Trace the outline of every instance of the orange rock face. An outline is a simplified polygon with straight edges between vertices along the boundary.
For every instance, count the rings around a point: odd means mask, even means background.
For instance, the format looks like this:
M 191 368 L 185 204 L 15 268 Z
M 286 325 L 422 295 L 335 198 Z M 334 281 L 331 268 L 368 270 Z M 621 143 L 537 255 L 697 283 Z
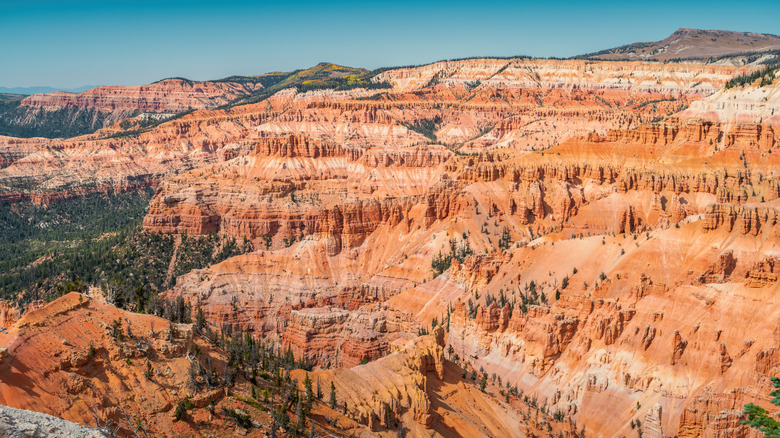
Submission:
M 576 437 L 576 432 L 572 426 L 546 415 L 530 415 L 531 407 L 515 397 L 507 397 L 506 402 L 493 399 L 490 392 L 481 392 L 472 384 L 461 376 L 461 370 L 453 363 L 445 358 L 444 345 L 444 331 L 440 326 L 434 333 L 411 341 L 396 353 L 365 365 L 352 368 L 310 373 L 311 379 L 326 388 L 332 383 L 336 389 L 336 406 L 348 406 L 347 414 L 376 433 L 395 430 L 395 424 L 402 423 L 414 436 L 446 435 L 455 429 L 459 435 L 479 437 L 506 436 L 533 436 L 551 431 L 566 437 Z M 293 373 L 301 381 L 303 372 Z
M 374 431 L 387 431 L 394 411 L 421 436 L 457 429 L 467 436 L 521 436 L 537 430 L 526 410 L 530 404 L 600 436 L 627 436 L 638 419 L 653 436 L 737 436 L 747 433 L 738 406 L 750 401 L 762 404 L 780 360 L 773 298 L 777 291 L 779 120 L 772 117 L 779 98 L 776 86 L 717 92 L 732 75 L 747 69 L 699 64 L 476 59 L 385 71 L 376 79 L 393 84 L 387 91 L 283 91 L 261 103 L 217 111 L 198 111 L 133 138 L 106 139 L 96 135 L 60 142 L 5 140 L 0 182 L 7 200 L 73 190 L 74 186 L 160 183 L 143 225 L 149 231 L 197 235 L 213 233 L 252 241 L 257 250 L 179 277 L 167 296 L 183 297 L 215 324 L 261 333 L 315 363 L 315 376 L 338 387 L 354 421 Z M 491 376 L 487 394 L 465 385 L 460 369 Z M 81 166 L 50 174 L 54 162 L 78 162 Z M 574 431 L 548 419 L 562 434 Z
M 19 308 L 11 303 L 7 301 L 0 301 L 0 327 L 6 328 L 14 324 L 21 316 L 21 312 Z
M 184 79 L 166 79 L 148 85 L 134 86 L 101 86 L 79 93 L 57 92 L 32 95 L 21 100 L 20 106 L 8 122 L 19 127 L 35 127 L 42 128 L 48 133 L 55 132 L 64 137 L 71 137 L 80 133 L 89 133 L 102 130 L 103 134 L 114 134 L 129 127 L 135 129 L 139 127 L 139 122 L 147 123 L 151 121 L 160 120 L 185 111 L 211 109 L 227 104 L 237 99 L 257 92 L 263 88 L 261 84 L 251 81 L 233 81 L 227 80 L 203 82 L 195 82 Z M 45 129 L 51 122 L 63 127 L 60 130 Z M 120 126 L 117 122 L 127 119 Z
M 630 127 L 642 118 L 641 111 L 606 130 L 568 138 L 543 151 L 499 140 L 523 128 L 522 116 L 506 114 L 491 132 L 457 146 L 420 145 L 413 123 L 390 116 L 427 110 L 433 127 L 447 126 L 447 116 L 423 101 L 434 96 L 458 96 L 461 77 L 481 78 L 462 64 L 442 64 L 409 71 L 392 71 L 384 77 L 410 98 L 412 92 L 422 103 L 385 98 L 376 103 L 337 101 L 323 105 L 308 99 L 306 107 L 261 126 L 251 154 L 165 179 L 144 223 L 149 230 L 196 234 L 214 232 L 251 239 L 262 250 L 181 278 L 171 294 L 185 296 L 218 318 L 244 328 L 277 334 L 288 346 L 324 367 L 350 367 L 385 354 L 432 323 L 448 327 L 447 345 L 463 360 L 498 376 L 604 436 L 627 434 L 632 421 L 640 420 L 658 435 L 683 434 L 690 430 L 745 434 L 739 415 L 716 403 L 696 404 L 693 400 L 715 400 L 734 391 L 746 391 L 745 400 L 763 402 L 758 395 L 769 390 L 766 374 L 747 378 L 745 371 L 767 366 L 774 343 L 772 323 L 745 322 L 777 288 L 774 260 L 778 234 L 776 168 L 779 156 L 774 118 L 746 126 L 743 113 L 685 111 L 662 121 Z M 487 79 L 473 90 L 469 105 L 446 103 L 451 111 L 488 111 L 475 103 L 489 99 Z M 312 129 L 324 120 L 334 124 L 346 117 L 362 128 L 349 132 Z M 465 256 L 453 258 L 442 276 L 432 272 L 432 262 L 451 251 Z M 535 92 L 509 87 L 503 96 L 521 99 Z M 749 108 L 750 114 L 761 114 L 776 103 L 770 99 Z M 451 80 L 426 80 L 427 70 L 446 71 Z M 567 117 L 550 109 L 548 117 L 579 118 L 576 104 Z M 602 128 L 616 114 L 601 107 Z M 718 93 L 701 101 L 701 108 L 726 97 Z M 571 64 L 536 66 L 557 73 Z M 400 125 L 392 129 L 366 128 L 377 123 Z M 546 100 L 565 92 L 554 88 L 544 93 Z M 694 382 L 683 380 L 691 371 L 702 377 Z M 736 97 L 745 100 L 755 92 L 748 88 Z M 491 112 L 502 108 L 491 101 Z
M 194 216 L 196 224 L 206 211 L 213 231 L 270 242 L 268 250 L 191 275 L 175 291 L 231 318 L 243 318 L 243 308 L 219 312 L 216 296 L 239 296 L 244 303 L 290 301 L 273 313 L 273 327 L 292 346 L 322 363 L 353 365 L 360 357 L 373 356 L 435 318 L 442 324 L 448 314 L 449 344 L 459 356 L 546 400 L 555 409 L 608 436 L 628 433 L 628 424 L 637 417 L 661 434 L 745 434 L 738 407 L 768 391 L 767 378 L 774 368 L 775 329 L 770 323 L 744 322 L 774 294 L 772 258 L 777 236 L 776 205 L 759 205 L 774 192 L 769 176 L 777 159 L 773 149 L 745 139 L 744 127 L 671 120 L 632 131 L 577 138 L 537 155 L 500 151 L 469 157 L 450 156 L 441 148 L 427 147 L 413 153 L 424 158 L 387 167 L 362 160 L 366 153 L 326 152 L 312 140 L 284 137 L 272 142 L 286 147 L 256 149 L 251 156 L 188 174 L 161 191 L 164 195 L 199 188 L 182 216 L 176 208 L 151 211 L 147 224 L 151 229 L 158 217 Z M 512 245 L 500 258 L 467 257 L 430 282 L 430 260 L 454 241 L 457 247 L 467 240 L 476 252 L 493 252 L 505 227 Z M 434 425 L 424 397 L 411 396 L 410 414 L 420 425 Z M 532 280 L 547 298 L 524 306 Z M 357 416 L 369 424 L 382 419 L 380 408 Z M 436 184 L 423 184 L 413 178 L 422 166 Z M 360 285 L 367 293 L 354 300 L 341 299 Z M 718 401 L 736 391 L 747 395 L 729 404 Z M 226 227 L 238 211 L 247 225 Z M 343 311 L 313 310 L 340 301 Z M 689 371 L 704 377 L 690 384 L 684 377 Z M 275 188 L 290 187 L 281 202 Z M 269 327 L 269 318 L 260 317 L 255 326 Z M 176 232 L 203 232 L 185 225 Z M 739 191 L 735 198 L 723 194 L 725 190 Z M 495 304 L 501 295 L 509 297 L 502 305 Z
M 296 134 L 353 151 L 361 148 L 368 164 L 379 165 L 411 160 L 440 160 L 429 155 L 402 157 L 391 149 L 434 143 L 459 146 L 460 151 L 471 153 L 507 147 L 520 150 L 545 149 L 571 136 L 591 132 L 604 133 L 611 128 L 629 128 L 679 109 L 687 103 L 714 92 L 738 70 L 732 67 L 658 65 L 643 63 L 593 63 L 586 61 L 496 60 L 488 59 L 435 64 L 415 69 L 398 69 L 385 72 L 376 79 L 389 82 L 396 88 L 385 94 L 359 90 L 340 92 L 321 90 L 298 95 L 286 89 L 263 102 L 219 111 L 200 111 L 164 124 L 152 131 L 135 136 L 106 138 L 118 133 L 112 128 L 88 136 L 65 140 L 0 138 L 0 197 L 6 201 L 46 197 L 70 196 L 97 187 L 131 188 L 145 182 L 154 184 L 165 176 L 244 155 L 256 149 L 258 138 Z M 91 105 L 97 108 L 145 108 L 150 111 L 175 111 L 193 108 L 212 108 L 247 90 L 231 82 L 193 83 L 177 80 L 168 80 L 142 87 L 102 87 L 76 95 L 59 94 L 29 97 L 38 106 Z M 260 150 L 266 156 L 271 150 Z
M 215 366 L 224 366 L 224 359 L 201 340 L 194 337 L 192 325 L 178 325 L 174 339 L 169 336 L 169 322 L 161 318 L 124 312 L 97 298 L 92 298 L 76 293 L 70 293 L 46 305 L 42 304 L 28 309 L 20 319 L 4 333 L 0 333 L 4 353 L 0 365 L 0 399 L 3 405 L 46 413 L 82 424 L 95 424 L 95 414 L 102 422 L 113 420 L 120 424 L 126 418 L 137 419 L 147 425 L 150 433 L 163 436 L 194 433 L 193 426 L 182 422 L 174 423 L 171 414 L 176 403 L 189 393 L 187 381 L 190 371 L 188 356 L 196 346 L 208 356 L 213 356 Z M 218 399 L 219 394 L 202 392 L 193 395 L 193 402 L 205 406 L 210 398 Z M 121 336 L 114 335 L 111 328 L 120 320 Z M 146 376 L 147 362 L 154 375 Z

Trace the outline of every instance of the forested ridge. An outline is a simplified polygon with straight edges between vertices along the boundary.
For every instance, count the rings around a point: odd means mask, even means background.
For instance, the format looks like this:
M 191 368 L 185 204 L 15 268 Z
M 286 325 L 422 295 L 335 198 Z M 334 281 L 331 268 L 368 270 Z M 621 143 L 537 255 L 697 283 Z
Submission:
M 0 209 L 0 298 L 23 304 L 36 299 L 50 300 L 70 290 L 82 290 L 91 285 L 101 287 L 112 295 L 112 300 L 121 306 L 143 311 L 157 293 L 175 284 L 175 277 L 254 249 L 250 242 L 239 242 L 214 235 L 182 238 L 173 267 L 173 275 L 168 279 L 168 272 L 174 252 L 175 241 L 174 236 L 147 232 L 140 226 L 154 191 L 150 187 L 137 191 L 94 195 L 69 199 L 42 207 L 29 202 L 15 203 Z

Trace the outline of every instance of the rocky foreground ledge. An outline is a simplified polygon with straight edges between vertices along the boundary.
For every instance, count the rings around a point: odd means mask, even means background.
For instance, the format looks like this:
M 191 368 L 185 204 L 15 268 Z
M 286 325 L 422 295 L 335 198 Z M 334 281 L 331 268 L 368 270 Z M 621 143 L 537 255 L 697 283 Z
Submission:
M 103 432 L 49 415 L 0 405 L 0 438 L 55 438 L 60 437 L 83 438 L 103 438 L 107 436 Z

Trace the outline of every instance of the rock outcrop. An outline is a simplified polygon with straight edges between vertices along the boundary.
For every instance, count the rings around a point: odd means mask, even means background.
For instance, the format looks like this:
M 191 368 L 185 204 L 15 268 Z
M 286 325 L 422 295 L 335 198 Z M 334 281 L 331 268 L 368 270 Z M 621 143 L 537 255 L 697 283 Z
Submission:
M 3 406 L 0 406 L 0 437 L 7 438 L 25 437 L 30 438 L 66 437 L 83 438 L 107 438 L 107 433 L 54 417 L 50 415 Z
M 383 78 L 396 85 L 397 100 L 310 99 L 284 115 L 261 122 L 250 153 L 164 179 L 144 223 L 148 230 L 192 234 L 217 233 L 252 240 L 259 251 L 181 277 L 169 295 L 181 296 L 204 309 L 210 319 L 273 336 L 322 367 L 351 367 L 393 352 L 396 345 L 435 326 L 448 327 L 447 345 L 467 366 L 493 373 L 526 393 L 547 399 L 547 407 L 609 436 L 626 434 L 633 419 L 647 422 L 648 433 L 667 434 L 687 429 L 682 413 L 695 397 L 719 397 L 736 388 L 766 387 L 768 380 L 744 378 L 744 370 L 773 369 L 771 353 L 756 360 L 755 351 L 769 351 L 774 345 L 754 334 L 772 332 L 767 324 L 730 325 L 733 318 L 745 321 L 757 305 L 749 295 L 769 296 L 776 285 L 773 250 L 778 234 L 776 199 L 777 130 L 773 119 L 747 126 L 724 118 L 683 112 L 654 123 L 641 124 L 642 111 L 630 120 L 589 113 L 593 120 L 623 120 L 607 129 L 556 141 L 554 146 L 536 151 L 505 140 L 524 127 L 523 119 L 492 100 L 492 93 L 523 100 L 544 89 L 544 100 L 559 97 L 591 99 L 596 86 L 590 82 L 579 88 L 549 85 L 555 74 L 578 63 L 511 63 L 503 69 L 486 60 L 484 69 L 524 70 L 527 79 L 537 67 L 541 83 L 509 82 L 505 90 L 492 89 L 492 78 L 469 90 L 462 84 L 471 68 L 467 63 L 449 63 L 384 73 Z M 462 144 L 456 153 L 434 141 L 457 135 L 448 125 L 459 110 L 489 121 L 491 112 L 504 111 L 494 130 Z M 702 418 L 704 428 L 731 430 L 736 417 L 714 406 Z M 364 424 L 383 424 L 382 406 L 369 404 L 354 415 Z M 431 99 L 444 93 L 473 96 L 467 103 L 403 99 L 411 93 Z M 402 408 L 426 425 L 425 402 L 409 402 Z M 542 103 L 536 116 L 580 118 L 575 105 L 566 116 Z M 677 102 L 702 94 L 682 87 Z M 705 377 L 692 383 L 681 377 L 689 371 Z M 718 381 L 718 391 L 708 395 L 705 382 Z M 609 96 L 620 99 L 618 86 Z
M 439 326 L 431 335 L 418 338 L 410 341 L 395 353 L 372 362 L 349 369 L 315 372 L 310 374 L 312 380 L 326 387 L 332 382 L 335 388 L 337 406 L 344 406 L 350 416 L 373 431 L 378 432 L 396 429 L 396 424 L 401 423 L 416 436 L 443 435 L 455 428 L 459 434 L 478 437 L 499 436 L 531 436 L 551 430 L 571 438 L 574 433 L 572 427 L 543 414 L 544 420 L 520 413 L 524 409 L 508 409 L 509 405 L 492 399 L 489 395 L 478 390 L 473 383 L 459 378 L 461 370 L 444 357 L 444 330 Z M 303 377 L 293 372 L 300 382 Z M 532 408 L 525 404 L 529 412 Z
M 59 92 L 36 94 L 23 98 L 17 106 L 5 107 L 0 113 L 0 132 L 27 137 L 67 138 L 91 133 L 103 129 L 115 133 L 130 129 L 134 130 L 187 111 L 214 108 L 259 91 L 264 87 L 256 80 L 230 80 L 198 82 L 175 78 L 162 80 L 149 85 L 133 86 L 101 86 L 79 93 Z
M 189 383 L 192 353 L 196 348 L 216 366 L 225 362 L 223 356 L 201 339 L 196 339 L 191 325 L 177 325 L 156 316 L 135 314 L 121 310 L 103 301 L 102 297 L 90 297 L 73 292 L 35 309 L 28 309 L 20 319 L 4 333 L 0 333 L 0 341 L 5 353 L 0 364 L 0 401 L 2 405 L 49 414 L 66 420 L 95 426 L 96 419 L 103 426 L 109 422 L 124 429 L 136 425 L 124 423 L 129 419 L 143 421 L 150 433 L 171 436 L 176 433 L 192 433 L 191 425 L 173 424 L 171 417 L 175 404 L 188 395 L 198 398 Z M 53 436 L 60 430 L 56 424 L 44 429 L 26 426 L 26 417 L 22 414 L 12 427 L 25 427 L 29 432 Z

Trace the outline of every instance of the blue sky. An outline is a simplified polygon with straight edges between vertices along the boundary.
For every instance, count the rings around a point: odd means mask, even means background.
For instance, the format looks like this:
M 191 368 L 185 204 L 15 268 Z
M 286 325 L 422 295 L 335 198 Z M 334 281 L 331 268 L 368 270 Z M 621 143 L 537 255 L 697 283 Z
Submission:
M 67 88 L 90 84 L 141 84 L 176 75 L 197 80 L 215 79 L 235 74 L 246 75 L 308 67 L 321 61 L 368 68 L 425 63 L 443 59 L 481 55 L 571 56 L 638 41 L 661 40 L 680 27 L 745 31 L 780 34 L 780 0 L 754 1 L 678 1 L 626 2 L 604 1 L 463 2 L 455 0 L 420 3 L 410 1 L 316 2 L 308 1 L 286 2 L 142 0 L 73 1 L 69 0 L 0 0 L 0 87 L 46 85 Z

